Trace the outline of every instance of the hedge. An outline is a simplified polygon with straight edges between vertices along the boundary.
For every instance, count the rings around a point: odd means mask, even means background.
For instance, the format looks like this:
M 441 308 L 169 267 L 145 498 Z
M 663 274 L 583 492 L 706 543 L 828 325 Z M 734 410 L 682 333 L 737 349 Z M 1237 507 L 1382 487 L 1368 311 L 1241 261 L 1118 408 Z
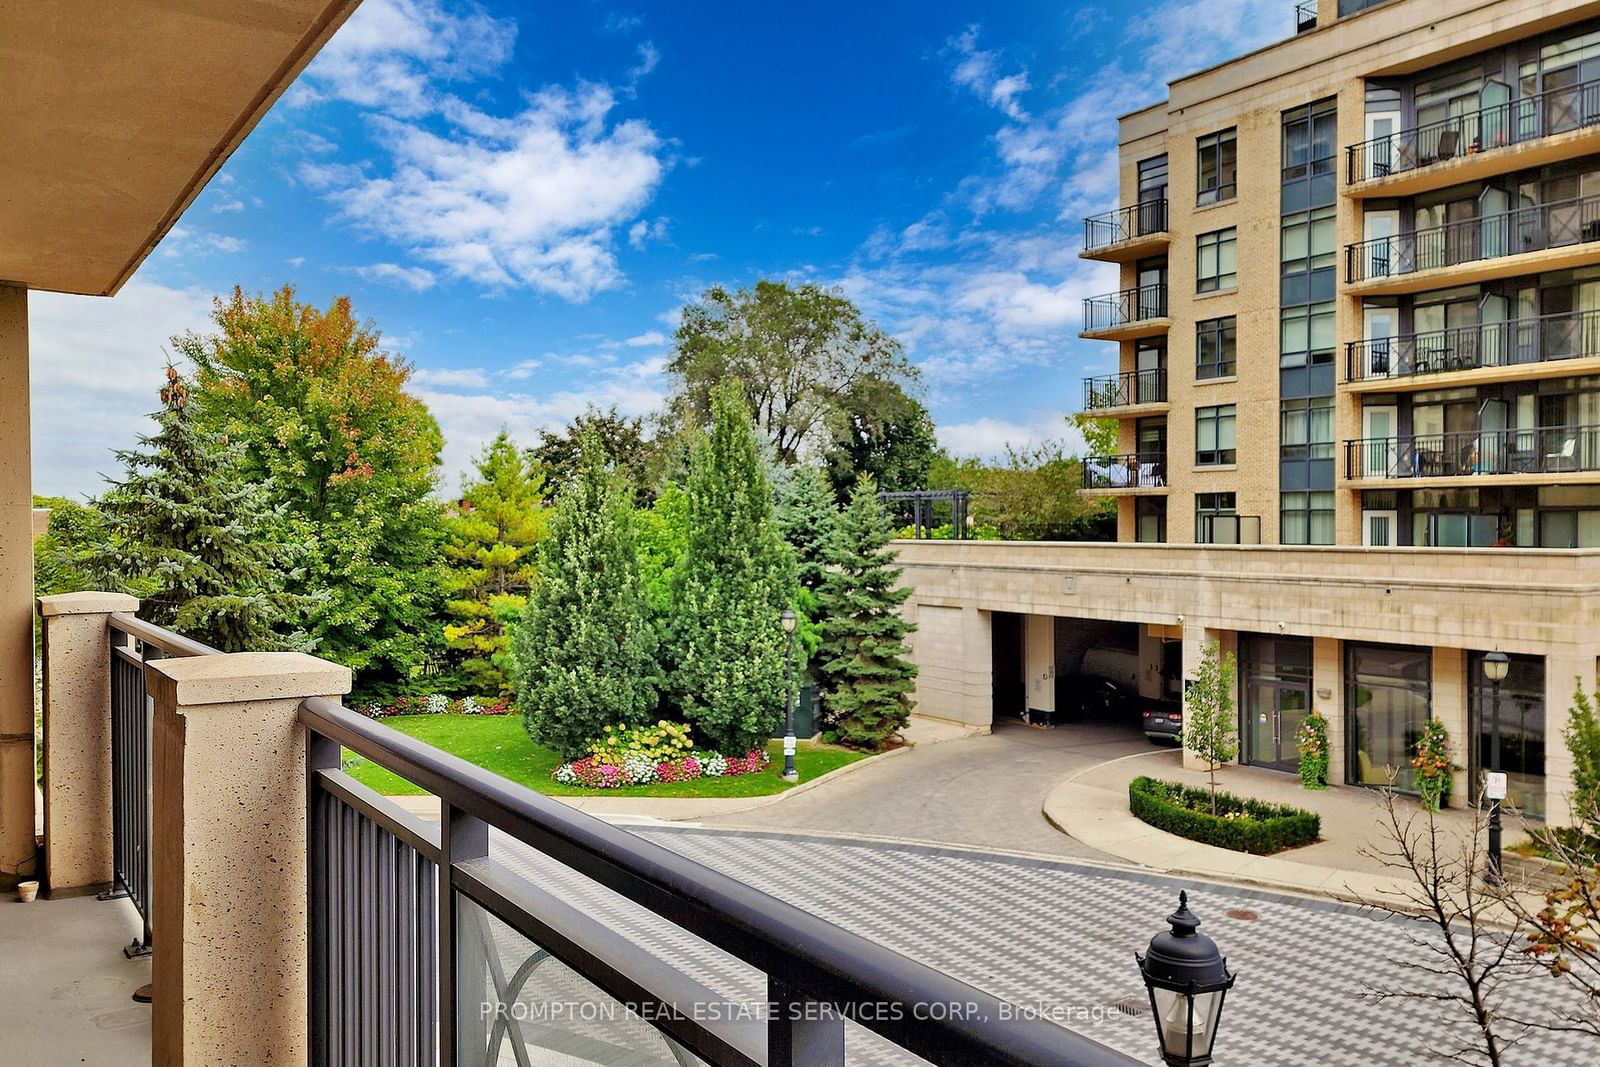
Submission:
M 1209 790 L 1141 776 L 1129 783 L 1129 809 L 1140 821 L 1191 840 L 1258 855 L 1266 855 L 1313 842 L 1319 836 L 1320 818 L 1317 814 L 1288 805 L 1272 804 L 1223 792 L 1216 793 L 1217 815 L 1210 814 L 1211 795 Z M 1231 813 L 1247 818 L 1225 818 Z

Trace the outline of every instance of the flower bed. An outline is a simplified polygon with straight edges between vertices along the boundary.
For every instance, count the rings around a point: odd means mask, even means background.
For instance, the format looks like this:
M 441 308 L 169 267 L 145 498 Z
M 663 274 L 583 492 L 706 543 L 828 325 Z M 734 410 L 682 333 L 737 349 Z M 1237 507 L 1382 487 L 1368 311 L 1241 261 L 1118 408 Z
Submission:
M 1266 855 L 1316 841 L 1320 828 L 1320 816 L 1289 805 L 1272 804 L 1223 792 L 1216 793 L 1217 815 L 1211 814 L 1211 795 L 1208 790 L 1141 776 L 1129 783 L 1130 812 L 1145 823 L 1191 840 L 1257 855 Z
M 509 703 L 504 699 L 477 698 L 473 697 L 453 698 L 440 694 L 399 696 L 388 704 L 370 704 L 360 710 L 368 716 L 377 719 L 400 716 L 427 715 L 503 715 L 509 713 Z
M 673 759 L 655 761 L 630 755 L 620 763 L 605 762 L 596 754 L 560 764 L 553 773 L 554 780 L 563 785 L 605 789 L 661 783 L 687 782 L 702 778 L 735 777 L 760 771 L 770 760 L 765 751 L 753 749 L 745 757 L 728 757 L 715 753 L 694 753 Z

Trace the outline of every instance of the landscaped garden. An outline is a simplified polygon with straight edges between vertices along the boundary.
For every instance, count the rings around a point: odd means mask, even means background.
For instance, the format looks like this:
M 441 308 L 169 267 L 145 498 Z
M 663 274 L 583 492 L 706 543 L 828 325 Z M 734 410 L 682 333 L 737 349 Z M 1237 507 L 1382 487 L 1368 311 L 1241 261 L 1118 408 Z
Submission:
M 1315 842 L 1320 830 L 1320 816 L 1290 805 L 1274 804 L 1142 776 L 1129 783 L 1130 812 L 1144 823 L 1191 840 L 1260 856 Z

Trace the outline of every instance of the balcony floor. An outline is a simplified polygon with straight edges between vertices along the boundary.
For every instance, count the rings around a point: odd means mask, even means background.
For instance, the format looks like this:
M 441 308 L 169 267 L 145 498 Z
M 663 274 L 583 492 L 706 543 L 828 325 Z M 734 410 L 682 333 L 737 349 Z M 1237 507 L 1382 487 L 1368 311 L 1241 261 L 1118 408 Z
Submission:
M 92 896 L 19 903 L 13 891 L 0 898 L 0 1002 L 7 1025 L 0 1027 L 0 1064 L 55 1064 L 78 1063 L 135 1067 L 151 1063 L 151 1007 L 132 1001 L 131 993 L 151 980 L 150 959 L 128 960 L 122 950 L 139 932 L 138 916 L 127 900 L 99 901 Z

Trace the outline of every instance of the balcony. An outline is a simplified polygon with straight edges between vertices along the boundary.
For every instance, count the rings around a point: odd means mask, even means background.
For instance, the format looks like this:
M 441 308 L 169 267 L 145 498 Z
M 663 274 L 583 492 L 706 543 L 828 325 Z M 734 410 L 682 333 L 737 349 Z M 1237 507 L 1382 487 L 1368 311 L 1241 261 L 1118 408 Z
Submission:
M 1084 219 L 1084 242 L 1080 257 L 1109 262 L 1129 262 L 1165 248 L 1168 243 L 1168 202 L 1165 197 L 1122 207 L 1109 212 Z
M 1086 298 L 1083 303 L 1083 325 L 1080 336 L 1086 339 L 1109 340 L 1130 340 L 1164 333 L 1170 326 L 1168 315 L 1167 288 L 1166 283 L 1154 283 L 1101 296 Z
M 1403 293 L 1565 268 L 1592 261 L 1600 235 L 1600 195 L 1559 201 L 1485 215 L 1402 234 L 1376 238 L 1346 246 L 1348 295 Z
M 1473 376 L 1470 380 L 1509 380 L 1577 373 L 1566 361 L 1600 356 L 1600 310 L 1563 313 L 1352 342 L 1346 344 L 1347 382 L 1384 389 L 1407 386 L 1423 388 L 1439 384 L 1436 375 L 1484 370 L 1497 372 Z
M 1294 6 L 1295 34 L 1299 35 L 1316 29 L 1318 17 L 1318 0 L 1305 0 L 1305 2 L 1298 3 Z
M 1091 456 L 1082 460 L 1084 491 L 1106 494 L 1131 495 L 1166 493 L 1167 489 L 1165 478 L 1165 455 L 1161 453 L 1138 453 L 1112 456 Z
M 1398 437 L 1358 439 L 1346 441 L 1346 476 L 1350 481 L 1393 480 L 1428 481 L 1447 485 L 1475 483 L 1478 479 L 1491 478 L 1549 484 L 1572 480 L 1572 476 L 1600 472 L 1600 424 L 1535 428 L 1459 431 Z
M 1084 379 L 1083 384 L 1084 395 L 1082 412 L 1098 414 L 1147 414 L 1166 409 L 1167 401 L 1167 373 L 1164 367 Z
M 1600 149 L 1600 79 L 1513 100 L 1499 102 L 1347 147 L 1347 194 L 1355 197 L 1411 195 L 1500 173 L 1580 156 Z M 1506 86 L 1496 84 L 1492 87 L 1501 94 L 1510 92 Z

